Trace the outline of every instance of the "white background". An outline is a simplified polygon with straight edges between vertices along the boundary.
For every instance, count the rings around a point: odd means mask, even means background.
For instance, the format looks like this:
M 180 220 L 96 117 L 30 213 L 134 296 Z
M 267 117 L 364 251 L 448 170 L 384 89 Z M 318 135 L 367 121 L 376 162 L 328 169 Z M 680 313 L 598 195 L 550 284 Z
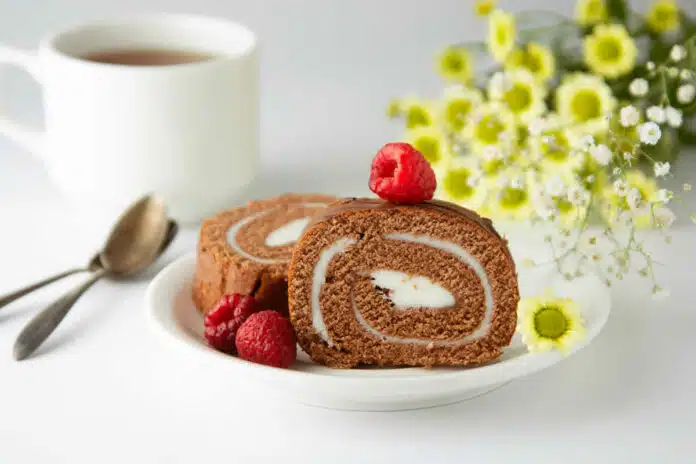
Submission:
M 646 283 L 635 278 L 613 288 L 615 310 L 604 332 L 590 347 L 556 367 L 511 384 L 485 397 L 453 406 L 401 413 L 352 413 L 321 410 L 283 402 L 258 391 L 242 379 L 225 396 L 209 386 L 220 375 L 168 348 L 147 327 L 142 304 L 143 292 L 152 273 L 138 282 L 100 283 L 84 298 L 33 359 L 18 364 L 10 360 L 12 341 L 28 318 L 73 280 L 0 310 L 0 464 L 110 462 L 161 463 L 254 462 L 246 457 L 274 457 L 285 462 L 536 462 L 687 463 L 696 461 L 696 403 L 694 282 L 695 232 L 682 224 L 675 232 L 672 246 L 657 245 L 654 252 L 666 266 L 661 278 L 672 291 L 671 299 L 653 304 Z M 481 38 L 484 24 L 471 15 L 468 1 L 192 0 L 32 0 L 0 0 L 0 42 L 32 49 L 45 32 L 86 19 L 133 11 L 187 12 L 222 16 L 246 23 L 260 35 L 263 45 L 262 84 L 263 174 L 249 197 L 291 190 L 320 190 L 344 195 L 365 193 L 366 166 L 377 147 L 400 134 L 382 115 L 388 98 L 410 92 L 436 95 L 439 80 L 431 73 L 433 53 L 446 43 Z M 0 294 L 58 270 L 84 263 L 100 242 L 104 224 L 77 215 L 48 182 L 39 162 L 0 139 Z M 0 77 L 2 110 L 35 124 L 40 122 L 40 94 L 34 84 L 16 71 L 4 69 Z M 196 229 L 186 230 L 159 266 L 195 247 Z M 573 2 L 502 2 L 512 9 L 548 6 L 569 14 Z M 684 156 L 677 182 L 695 179 L 696 158 Z

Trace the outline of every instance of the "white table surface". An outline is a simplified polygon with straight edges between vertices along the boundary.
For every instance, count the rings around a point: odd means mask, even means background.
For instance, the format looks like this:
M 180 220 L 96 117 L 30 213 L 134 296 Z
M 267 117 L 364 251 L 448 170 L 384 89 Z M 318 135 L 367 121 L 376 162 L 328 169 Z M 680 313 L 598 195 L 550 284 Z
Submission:
M 11 359 L 12 342 L 27 319 L 69 284 L 60 285 L 0 310 L 0 463 L 48 463 L 116 462 L 169 463 L 242 462 L 242 456 L 283 456 L 283 462 L 543 462 L 694 463 L 696 448 L 693 437 L 696 426 L 696 376 L 694 364 L 696 315 L 692 293 L 696 247 L 693 229 L 676 228 L 672 246 L 657 246 L 656 252 L 669 268 L 665 281 L 673 295 L 661 303 L 652 303 L 647 286 L 635 279 L 613 288 L 615 309 L 603 333 L 589 347 L 559 365 L 471 401 L 445 407 L 393 413 L 337 412 L 288 403 L 258 390 L 242 378 L 224 398 L 205 395 L 216 375 L 161 340 L 148 326 L 142 298 L 149 279 L 126 283 L 101 282 L 82 298 L 57 331 L 32 358 L 19 364 Z M 3 146 L 5 150 L 0 163 L 0 293 L 61 269 L 85 262 L 101 239 L 97 231 L 75 216 L 47 180 L 38 163 Z M 308 185 L 292 165 L 278 161 L 264 171 L 258 188 L 270 191 Z M 186 229 L 162 261 L 167 262 L 195 248 L 196 229 Z M 347 193 L 361 192 L 357 167 L 351 180 L 332 186 Z
M 646 283 L 633 278 L 613 288 L 614 310 L 603 333 L 589 347 L 556 367 L 510 384 L 484 397 L 452 406 L 395 413 L 336 412 L 287 403 L 261 392 L 243 379 L 224 397 L 206 395 L 216 375 L 166 344 L 148 328 L 142 300 L 149 278 L 129 283 L 100 282 L 85 296 L 34 358 L 18 364 L 10 357 L 14 339 L 28 318 L 80 277 L 0 309 L 0 464 L 31 463 L 224 463 L 268 461 L 279 462 L 368 462 L 673 463 L 696 463 L 696 336 L 696 312 L 693 295 L 696 234 L 682 225 L 675 232 L 672 246 L 658 245 L 655 252 L 668 267 L 661 278 L 672 291 L 671 299 L 652 303 Z M 441 85 L 431 71 L 432 53 L 446 43 L 482 37 L 484 24 L 471 18 L 469 2 L 458 0 L 419 1 L 231 0 L 38 0 L 0 2 L 1 41 L 31 49 L 44 32 L 84 18 L 131 10 L 190 12 L 236 18 L 252 26 L 263 38 L 262 109 L 264 172 L 251 196 L 297 189 L 343 194 L 365 193 L 366 162 L 381 143 L 399 134 L 383 120 L 383 105 L 390 96 L 425 91 L 434 96 Z M 105 226 L 75 212 L 49 183 L 39 163 L 0 139 L 0 294 L 57 271 L 85 263 L 101 241 Z M 39 95 L 35 86 L 16 71 L 1 76 L 3 110 L 38 122 Z M 196 229 L 185 230 L 159 265 L 195 249 Z M 507 9 L 550 7 L 570 14 L 573 2 L 503 2 Z M 696 157 L 692 157 L 690 172 L 696 173 Z

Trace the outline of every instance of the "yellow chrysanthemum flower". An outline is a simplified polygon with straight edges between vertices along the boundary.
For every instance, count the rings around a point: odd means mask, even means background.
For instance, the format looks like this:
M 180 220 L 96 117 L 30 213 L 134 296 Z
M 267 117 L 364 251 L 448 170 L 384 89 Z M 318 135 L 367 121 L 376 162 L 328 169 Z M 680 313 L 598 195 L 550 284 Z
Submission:
M 520 333 L 525 344 L 530 352 L 541 352 L 555 349 L 564 354 L 568 354 L 574 345 L 585 338 L 584 322 L 576 302 L 569 298 L 562 298 L 554 296 L 551 290 L 547 290 L 540 295 L 520 300 L 518 307 L 518 324 L 517 329 Z
M 612 94 L 611 89 L 600 76 L 581 73 L 575 73 L 564 78 L 561 84 L 556 91 L 555 101 L 557 113 L 572 124 L 578 126 L 578 129 L 588 134 L 597 135 L 604 133 L 608 129 L 609 123 L 605 117 L 611 114 L 616 106 L 616 100 Z
M 436 197 L 470 208 L 475 209 L 481 206 L 486 194 L 486 188 L 480 182 L 481 173 L 476 165 L 470 157 L 453 157 L 443 164 L 441 168 L 436 171 L 438 188 L 437 186 Z
M 553 77 L 555 69 L 555 58 L 550 48 L 541 44 L 530 42 L 525 47 L 517 48 L 510 52 L 505 61 L 505 69 L 510 70 L 520 68 L 524 68 L 528 70 L 540 81 L 545 81 Z
M 680 25 L 680 12 L 679 7 L 674 0 L 658 0 L 653 3 L 646 15 L 646 21 L 649 27 L 656 33 L 662 33 L 677 30 Z
M 401 113 L 404 118 L 406 127 L 408 129 L 413 129 L 419 127 L 428 127 L 434 125 L 436 121 L 436 113 L 431 103 L 417 98 L 408 98 L 401 101 L 400 108 Z
M 457 87 L 447 88 L 444 93 L 444 98 L 442 104 L 440 117 L 446 129 L 453 133 L 458 133 L 462 132 L 469 121 L 472 111 L 483 102 L 483 96 L 479 89 L 462 87 Z
M 474 6 L 474 11 L 477 16 L 488 16 L 491 12 L 495 6 L 496 1 L 492 0 L 477 0 Z
M 576 2 L 575 15 L 576 21 L 583 26 L 590 26 L 605 21 L 608 17 L 608 12 L 606 4 L 604 0 L 580 0 Z
M 444 133 L 436 127 L 421 126 L 407 132 L 406 142 L 410 143 L 414 148 L 420 152 L 431 165 L 435 166 L 445 161 L 452 156 L 448 140 Z
M 584 156 L 575 152 L 574 148 L 581 135 L 578 131 L 569 126 L 564 120 L 557 115 L 551 114 L 544 119 L 544 128 L 540 134 L 536 136 L 530 136 L 529 141 L 529 147 L 534 157 L 538 159 L 543 169 L 551 173 L 555 173 L 564 174 L 573 173 L 583 165 Z
M 625 75 L 634 69 L 638 51 L 635 43 L 624 26 L 619 24 L 604 25 L 600 24 L 595 27 L 592 34 L 585 37 L 583 46 L 585 62 L 592 72 L 610 78 L 615 78 Z
M 463 84 L 467 84 L 471 81 L 473 74 L 473 58 L 470 52 L 462 47 L 449 47 L 444 49 L 437 57 L 437 69 L 439 74 L 446 80 Z
M 517 133 L 515 118 L 507 106 L 499 102 L 487 102 L 475 109 L 471 116 L 470 121 L 465 127 L 464 134 L 472 149 L 476 153 L 482 153 L 488 147 L 499 147 L 504 151 L 516 143 Z
M 545 112 L 546 108 L 544 101 L 546 90 L 543 84 L 539 83 L 531 72 L 522 68 L 503 73 L 501 78 L 493 78 L 489 80 L 488 93 L 490 99 L 504 103 L 515 117 L 516 121 L 521 124 L 527 123 L 541 114 Z
M 489 17 L 488 34 L 488 38 L 487 42 L 488 48 L 493 57 L 499 62 L 504 62 L 508 54 L 513 50 L 515 43 L 517 33 L 515 19 L 513 15 L 500 10 L 495 10 Z
M 522 171 L 517 173 L 513 170 L 507 170 L 503 176 L 499 176 L 494 185 L 489 185 L 489 195 L 486 201 L 486 213 L 496 220 L 503 220 L 520 221 L 530 219 L 534 216 L 534 207 L 532 191 L 537 187 L 534 185 L 532 176 Z M 500 179 L 506 179 L 504 185 Z
M 632 215 L 633 224 L 638 228 L 649 228 L 653 224 L 650 203 L 658 203 L 658 195 L 659 187 L 656 181 L 652 178 L 648 177 L 642 172 L 638 170 L 632 170 L 626 173 L 625 179 L 626 185 L 623 189 L 625 193 L 630 192 L 635 189 L 638 193 L 638 197 L 631 201 L 629 194 L 622 195 L 617 189 L 616 185 L 605 186 L 604 193 L 605 204 L 603 205 L 602 212 L 606 220 L 613 225 L 621 213 L 626 213 Z M 632 211 L 630 202 L 635 201 L 644 203 L 643 207 L 639 207 Z

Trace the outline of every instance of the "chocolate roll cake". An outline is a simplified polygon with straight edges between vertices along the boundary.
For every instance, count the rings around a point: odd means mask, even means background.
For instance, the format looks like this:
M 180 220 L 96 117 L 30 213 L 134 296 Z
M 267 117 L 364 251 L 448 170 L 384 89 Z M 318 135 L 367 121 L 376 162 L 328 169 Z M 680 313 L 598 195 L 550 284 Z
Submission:
M 317 362 L 331 367 L 349 368 L 361 365 L 401 366 L 474 365 L 496 360 L 510 342 L 515 330 L 517 305 L 519 298 L 516 269 L 505 240 L 496 233 L 490 221 L 471 211 L 447 202 L 432 201 L 411 205 L 398 205 L 375 199 L 349 199 L 333 204 L 314 220 L 295 247 L 289 271 L 289 294 L 290 314 L 300 346 Z
M 287 269 L 294 245 L 313 216 L 322 211 L 337 198 L 321 195 L 302 195 L 288 194 L 276 198 L 250 202 L 247 206 L 235 208 L 218 214 L 203 223 L 198 244 L 197 263 L 193 287 L 193 300 L 199 311 L 205 315 L 226 293 L 236 293 L 254 296 L 262 307 L 287 313 Z

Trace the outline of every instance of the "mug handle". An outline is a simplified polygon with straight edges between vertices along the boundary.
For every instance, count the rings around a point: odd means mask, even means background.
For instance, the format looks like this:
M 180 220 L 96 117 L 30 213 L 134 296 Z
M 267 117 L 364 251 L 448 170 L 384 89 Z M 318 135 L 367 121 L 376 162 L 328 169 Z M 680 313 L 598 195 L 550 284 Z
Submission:
M 0 133 L 12 140 L 21 147 L 30 152 L 37 155 L 41 154 L 43 150 L 43 136 L 41 132 L 14 121 L 3 114 L 0 114 Z M 14 65 L 28 72 L 36 81 L 40 83 L 40 75 L 38 58 L 33 54 L 10 47 L 0 45 L 0 64 L 7 64 Z

